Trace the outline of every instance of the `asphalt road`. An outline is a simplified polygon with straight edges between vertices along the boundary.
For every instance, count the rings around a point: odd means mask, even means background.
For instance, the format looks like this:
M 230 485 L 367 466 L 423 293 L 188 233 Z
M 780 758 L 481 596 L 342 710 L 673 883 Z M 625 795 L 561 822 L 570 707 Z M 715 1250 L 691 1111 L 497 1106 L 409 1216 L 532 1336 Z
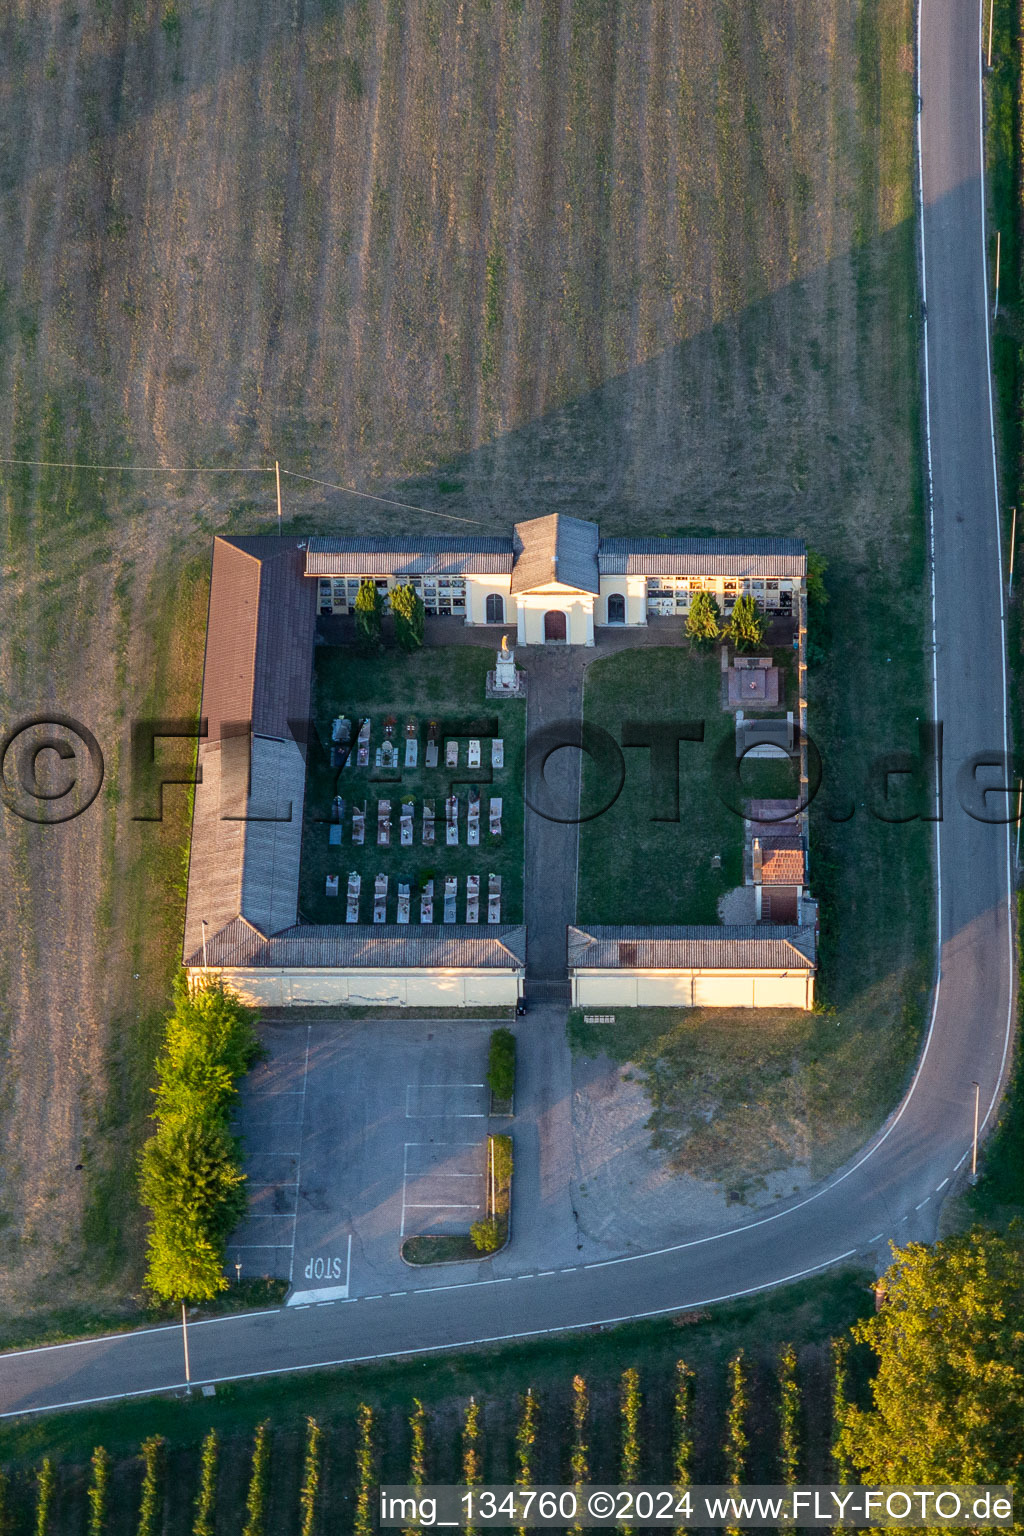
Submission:
M 1009 908 L 1009 835 L 1006 827 L 982 825 L 958 808 L 956 771 L 972 752 L 1005 749 L 1003 590 L 992 441 L 980 148 L 980 15 L 962 0 L 921 0 L 922 223 L 927 309 L 928 426 L 934 497 L 935 684 L 938 716 L 945 724 L 946 816 L 937 826 L 940 872 L 940 978 L 928 1040 L 916 1077 L 903 1104 L 867 1149 L 822 1188 L 711 1238 L 627 1259 L 541 1273 L 210 1321 L 190 1328 L 193 1381 L 208 1382 L 511 1338 L 682 1309 L 774 1285 L 856 1255 L 883 1256 L 888 1238 L 932 1237 L 941 1197 L 970 1154 L 975 1080 L 981 1084 L 982 1127 L 991 1118 L 1007 1064 L 1013 980 Z M 0 1409 L 8 1414 L 170 1389 L 184 1382 L 180 1329 L 164 1328 L 9 1355 L 0 1359 Z

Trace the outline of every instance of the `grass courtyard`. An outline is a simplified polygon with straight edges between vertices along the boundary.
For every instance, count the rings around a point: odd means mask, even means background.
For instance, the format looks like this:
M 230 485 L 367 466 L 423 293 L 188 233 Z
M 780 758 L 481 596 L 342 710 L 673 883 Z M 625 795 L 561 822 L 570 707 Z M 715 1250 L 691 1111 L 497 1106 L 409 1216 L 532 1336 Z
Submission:
M 720 651 L 703 654 L 680 647 L 637 647 L 592 664 L 586 672 L 584 717 L 621 741 L 623 722 L 704 722 L 704 741 L 682 740 L 678 749 L 679 819 L 656 821 L 649 749 L 624 747 L 625 777 L 621 793 L 609 810 L 582 823 L 580 833 L 577 920 L 583 924 L 717 923 L 719 897 L 742 883 L 743 821 L 738 809 L 746 797 L 796 795 L 796 781 L 788 763 L 746 760 L 740 780 L 733 775 L 735 716 L 722 710 Z M 582 808 L 599 805 L 599 769 L 591 757 L 584 757 Z M 726 742 L 726 765 L 718 754 Z
M 519 923 L 523 917 L 523 810 L 521 782 L 526 710 L 523 701 L 485 700 L 486 673 L 493 664 L 493 649 L 473 646 L 425 647 L 409 656 L 395 649 L 367 659 L 350 647 L 318 647 L 314 664 L 313 717 L 318 730 L 308 754 L 299 907 L 304 922 L 345 924 L 348 872 L 362 875 L 359 922 L 372 923 L 374 880 L 379 873 L 388 874 L 387 922 L 397 922 L 398 882 L 410 882 L 412 901 L 410 929 L 419 928 L 419 893 L 425 881 L 434 879 L 434 925 L 443 922 L 443 879 L 453 875 L 458 879 L 457 923 L 466 921 L 466 880 L 471 873 L 480 876 L 480 932 L 487 933 L 487 879 L 492 872 L 502 878 L 501 923 Z M 481 771 L 467 769 L 467 739 L 460 739 L 458 771 L 445 768 L 443 742 L 437 768 L 425 767 L 427 721 L 482 720 L 496 718 L 504 748 L 504 767 L 490 769 L 490 741 L 481 740 Z M 320 744 L 331 741 L 331 723 L 338 715 L 371 720 L 369 765 L 361 769 L 353 759 L 338 771 Z M 374 764 L 375 749 L 383 743 L 386 718 L 395 715 L 399 765 L 388 779 Z M 460 804 L 458 845 L 446 845 L 444 803 L 453 777 Z M 467 798 L 473 784 L 480 790 L 481 822 L 479 847 L 467 845 Z M 404 768 L 404 730 L 408 719 L 418 722 L 418 766 Z M 391 843 L 386 847 L 377 845 L 377 802 L 391 800 Z M 331 803 L 338 793 L 346 803 L 340 844 L 329 844 Z M 402 802 L 413 802 L 413 845 L 401 847 L 399 821 Z M 434 803 L 436 840 L 432 846 L 422 844 L 423 800 Z M 365 841 L 361 847 L 352 842 L 352 806 L 366 804 Z M 489 833 L 488 808 L 491 796 L 502 798 L 502 835 Z M 326 896 L 326 877 L 339 875 L 339 896 Z

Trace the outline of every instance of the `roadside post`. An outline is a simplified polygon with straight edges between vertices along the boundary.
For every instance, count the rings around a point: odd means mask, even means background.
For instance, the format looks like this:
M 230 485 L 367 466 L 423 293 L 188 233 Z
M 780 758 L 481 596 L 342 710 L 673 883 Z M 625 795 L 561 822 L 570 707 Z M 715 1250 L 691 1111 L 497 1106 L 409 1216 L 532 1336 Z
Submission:
M 181 1305 L 183 1337 L 184 1356 L 186 1383 L 186 1389 L 190 1394 L 191 1388 L 191 1378 L 187 1326 L 186 1305 L 183 1299 Z

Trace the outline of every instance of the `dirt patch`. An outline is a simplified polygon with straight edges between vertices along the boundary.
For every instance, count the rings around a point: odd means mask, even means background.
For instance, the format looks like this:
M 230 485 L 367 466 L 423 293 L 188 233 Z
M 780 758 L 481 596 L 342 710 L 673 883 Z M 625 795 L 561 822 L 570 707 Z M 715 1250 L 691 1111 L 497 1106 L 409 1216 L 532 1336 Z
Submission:
M 749 1169 L 735 1171 L 734 1187 L 683 1171 L 663 1147 L 652 1144 L 652 1106 L 643 1071 L 628 1063 L 618 1063 L 603 1055 L 596 1058 L 573 1057 L 573 1160 L 574 1200 L 581 1228 L 590 1237 L 617 1249 L 643 1249 L 695 1237 L 717 1230 L 742 1215 L 743 1207 L 762 1206 L 807 1186 L 811 1177 L 808 1164 L 797 1162 L 768 1170 L 756 1179 Z

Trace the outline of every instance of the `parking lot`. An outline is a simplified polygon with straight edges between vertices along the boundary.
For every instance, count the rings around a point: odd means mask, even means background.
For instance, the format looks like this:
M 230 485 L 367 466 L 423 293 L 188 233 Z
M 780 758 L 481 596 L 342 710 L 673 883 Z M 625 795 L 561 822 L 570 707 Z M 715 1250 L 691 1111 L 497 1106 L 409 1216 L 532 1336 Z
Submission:
M 292 1282 L 291 1300 L 330 1299 L 406 1288 L 430 1274 L 406 1267 L 398 1257 L 402 1236 L 464 1230 L 484 1212 L 488 1092 L 485 1082 L 490 1020 L 369 1020 L 263 1025 L 260 1032 L 270 1056 L 251 1072 L 243 1087 L 235 1126 L 245 1145 L 251 1211 L 228 1245 L 228 1269 L 241 1264 L 242 1275 L 271 1274 Z

